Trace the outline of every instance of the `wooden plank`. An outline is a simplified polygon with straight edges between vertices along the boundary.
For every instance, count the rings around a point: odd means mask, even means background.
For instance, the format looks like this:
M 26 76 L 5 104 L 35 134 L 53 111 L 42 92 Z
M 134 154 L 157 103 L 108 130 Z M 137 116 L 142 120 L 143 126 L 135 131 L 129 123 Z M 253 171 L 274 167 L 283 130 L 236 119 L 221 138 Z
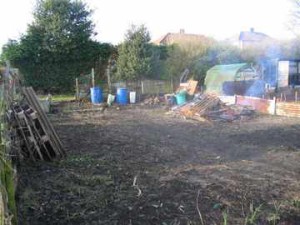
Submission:
M 198 83 L 198 81 L 192 80 L 191 79 L 188 83 L 188 94 L 190 95 L 194 95 L 196 91 Z

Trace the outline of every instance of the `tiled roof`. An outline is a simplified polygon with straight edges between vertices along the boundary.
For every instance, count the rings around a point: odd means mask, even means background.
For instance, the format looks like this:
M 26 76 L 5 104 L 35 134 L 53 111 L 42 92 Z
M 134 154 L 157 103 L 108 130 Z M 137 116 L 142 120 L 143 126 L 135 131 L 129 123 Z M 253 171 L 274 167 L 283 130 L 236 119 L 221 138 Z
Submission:
M 167 34 L 163 36 L 157 40 L 152 43 L 158 44 L 171 44 L 176 43 L 178 44 L 186 42 L 195 42 L 209 40 L 209 38 L 203 35 L 192 34 L 180 33 L 167 33 Z
M 242 41 L 262 41 L 268 39 L 269 39 L 271 38 L 267 35 L 263 33 L 251 31 L 244 31 L 240 33 L 239 40 Z

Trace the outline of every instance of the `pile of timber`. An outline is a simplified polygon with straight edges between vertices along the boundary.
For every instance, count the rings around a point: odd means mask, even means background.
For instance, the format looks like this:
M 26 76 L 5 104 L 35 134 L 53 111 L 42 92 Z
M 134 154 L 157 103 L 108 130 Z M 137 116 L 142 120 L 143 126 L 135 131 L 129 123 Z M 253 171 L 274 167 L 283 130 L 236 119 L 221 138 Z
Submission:
M 229 106 L 222 102 L 216 95 L 208 94 L 203 94 L 184 104 L 179 106 L 176 106 L 171 109 L 174 113 L 185 117 L 186 118 L 190 118 L 200 120 L 205 119 L 203 120 L 225 121 L 229 122 L 234 120 L 241 119 L 249 118 L 253 116 L 255 112 L 253 109 L 246 106 L 233 105 Z
M 22 88 L 22 91 L 25 98 L 25 102 L 21 104 L 15 104 L 11 106 L 10 117 L 11 124 L 15 128 L 17 136 L 19 140 L 20 146 L 20 151 L 18 157 L 30 159 L 34 161 L 40 160 L 51 161 L 51 160 L 64 157 L 66 153 L 58 136 L 48 118 L 44 112 L 34 91 L 31 87 L 27 88 Z

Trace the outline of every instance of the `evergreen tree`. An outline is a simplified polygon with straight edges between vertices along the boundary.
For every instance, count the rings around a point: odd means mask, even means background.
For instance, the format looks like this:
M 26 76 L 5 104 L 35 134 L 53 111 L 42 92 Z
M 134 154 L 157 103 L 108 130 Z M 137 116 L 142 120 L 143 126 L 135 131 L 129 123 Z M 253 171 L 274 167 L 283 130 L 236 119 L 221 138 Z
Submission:
M 128 30 L 125 36 L 125 41 L 119 46 L 118 51 L 119 54 L 117 62 L 117 66 L 116 79 L 125 80 L 137 80 L 143 78 L 147 76 L 151 73 L 152 51 L 151 46 L 149 43 L 150 39 L 150 35 L 148 31 L 144 25 L 136 26 L 132 25 L 131 29 Z
M 99 58 L 108 60 L 107 50 L 107 46 L 104 46 L 92 40 L 94 26 L 90 18 L 92 12 L 87 8 L 86 4 L 81 1 L 63 0 L 38 0 L 34 13 L 34 21 L 28 28 L 27 33 L 23 36 L 19 42 L 8 44 L 3 51 L 3 57 L 11 61 L 12 65 L 17 66 L 24 75 L 26 83 L 40 90 L 56 92 L 67 91 L 71 91 L 74 85 L 74 80 L 79 74 L 88 72 L 95 64 Z M 14 52 L 18 54 L 10 54 Z

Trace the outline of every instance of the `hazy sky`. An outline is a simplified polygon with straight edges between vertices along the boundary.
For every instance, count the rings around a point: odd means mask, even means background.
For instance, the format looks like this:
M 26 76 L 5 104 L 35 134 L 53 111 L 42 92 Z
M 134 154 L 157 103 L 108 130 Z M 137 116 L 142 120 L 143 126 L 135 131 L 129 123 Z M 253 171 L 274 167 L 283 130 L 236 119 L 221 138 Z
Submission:
M 290 0 L 183 0 L 109 0 L 85 0 L 90 8 L 94 10 L 93 19 L 96 25 L 96 30 L 98 33 L 96 39 L 105 42 L 109 42 L 116 44 L 122 41 L 125 33 L 131 24 L 145 24 L 151 34 L 152 39 L 157 39 L 161 36 L 169 32 L 177 32 L 182 28 L 187 33 L 203 34 L 219 39 L 223 39 L 237 34 L 243 30 L 249 30 L 251 26 L 257 31 L 265 33 L 272 37 L 282 39 L 291 38 L 293 34 L 286 29 L 289 18 L 289 14 L 291 7 Z M 35 0 L 1 0 L 0 27 L 1 27 L 0 38 L 0 47 L 10 38 L 14 39 L 18 38 L 22 33 L 26 32 L 27 24 L 32 22 L 32 12 L 34 8 Z

